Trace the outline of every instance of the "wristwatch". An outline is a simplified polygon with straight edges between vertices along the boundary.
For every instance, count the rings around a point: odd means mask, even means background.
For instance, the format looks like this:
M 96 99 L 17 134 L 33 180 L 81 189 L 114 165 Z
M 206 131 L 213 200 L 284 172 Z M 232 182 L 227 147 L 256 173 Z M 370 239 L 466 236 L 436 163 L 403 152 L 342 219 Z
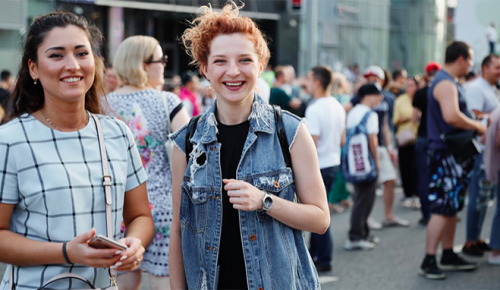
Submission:
M 263 193 L 265 193 L 264 197 L 262 201 L 263 207 L 262 206 L 262 211 L 266 212 L 270 210 L 273 205 L 273 199 L 272 195 L 271 195 L 266 192 Z

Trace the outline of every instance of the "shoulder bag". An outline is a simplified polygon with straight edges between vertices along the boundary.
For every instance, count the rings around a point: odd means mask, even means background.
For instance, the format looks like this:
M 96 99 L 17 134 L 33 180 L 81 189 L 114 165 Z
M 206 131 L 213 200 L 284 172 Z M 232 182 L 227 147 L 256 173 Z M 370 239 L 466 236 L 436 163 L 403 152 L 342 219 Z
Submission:
M 107 237 L 113 240 L 113 230 L 111 216 L 111 208 L 112 200 L 111 191 L 112 179 L 109 173 L 106 150 L 100 121 L 96 115 L 92 114 L 91 115 L 95 122 L 97 131 L 101 155 L 101 161 L 103 173 L 103 178 L 102 178 L 105 196 L 106 208 L 106 219 Z M 37 290 L 50 289 L 49 285 L 54 282 L 66 279 L 76 279 L 81 281 L 88 285 L 89 289 L 104 290 L 117 290 L 119 289 L 116 283 L 116 270 L 112 269 L 109 269 L 111 284 L 111 286 L 106 288 L 95 288 L 90 281 L 80 276 L 73 273 L 63 273 L 55 276 L 40 288 Z M 11 264 L 10 278 L 9 280 L 10 290 L 15 290 L 14 282 L 14 266 Z
M 456 162 L 460 164 L 468 160 L 481 153 L 482 151 L 480 147 L 475 138 L 476 136 L 476 131 L 472 130 L 464 130 L 460 129 L 457 131 L 449 133 L 444 133 L 433 111 L 431 109 L 430 111 L 433 119 L 437 126 L 440 133 L 440 138 L 447 146 L 450 150 Z

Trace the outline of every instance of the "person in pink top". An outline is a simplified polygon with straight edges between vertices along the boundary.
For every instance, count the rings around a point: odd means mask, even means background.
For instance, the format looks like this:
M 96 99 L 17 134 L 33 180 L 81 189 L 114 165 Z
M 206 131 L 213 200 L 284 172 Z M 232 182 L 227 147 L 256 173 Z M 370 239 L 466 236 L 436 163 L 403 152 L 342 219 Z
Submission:
M 182 85 L 179 95 L 179 97 L 182 101 L 184 106 L 187 110 L 190 116 L 190 117 L 198 116 L 201 112 L 200 108 L 201 108 L 198 98 L 197 89 L 198 91 L 199 81 L 198 76 L 188 71 L 183 73 L 181 77 Z

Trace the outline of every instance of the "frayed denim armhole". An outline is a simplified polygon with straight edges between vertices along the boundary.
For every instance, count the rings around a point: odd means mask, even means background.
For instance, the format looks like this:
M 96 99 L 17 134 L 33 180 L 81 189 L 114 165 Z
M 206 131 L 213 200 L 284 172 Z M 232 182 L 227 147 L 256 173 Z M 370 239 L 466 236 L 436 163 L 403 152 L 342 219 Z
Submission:
M 186 133 L 188 124 L 183 125 L 180 129 L 173 133 L 168 136 L 168 139 L 172 141 L 175 147 L 179 149 L 184 155 L 186 155 L 185 140 Z
M 302 124 L 306 124 L 306 122 L 307 122 L 305 118 L 301 118 L 287 111 L 283 111 L 283 121 L 285 125 L 285 127 L 288 143 L 289 141 L 289 149 L 291 153 L 292 148 L 300 128 Z

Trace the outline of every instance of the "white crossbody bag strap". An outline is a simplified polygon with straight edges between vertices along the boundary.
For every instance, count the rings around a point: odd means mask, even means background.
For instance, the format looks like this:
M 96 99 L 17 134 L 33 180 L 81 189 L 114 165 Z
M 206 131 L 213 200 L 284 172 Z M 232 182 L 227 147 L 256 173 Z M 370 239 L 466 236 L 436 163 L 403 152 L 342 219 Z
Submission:
M 97 116 L 93 114 L 91 115 L 95 122 L 97 131 L 99 144 L 100 148 L 102 169 L 103 171 L 103 178 L 102 178 L 105 195 L 106 211 L 106 218 L 107 238 L 114 240 L 113 233 L 112 219 L 111 210 L 112 200 L 111 191 L 112 179 L 109 174 L 109 170 L 108 161 L 102 129 L 101 124 Z M 114 279 L 116 276 L 116 270 L 110 269 L 111 278 L 114 284 Z

